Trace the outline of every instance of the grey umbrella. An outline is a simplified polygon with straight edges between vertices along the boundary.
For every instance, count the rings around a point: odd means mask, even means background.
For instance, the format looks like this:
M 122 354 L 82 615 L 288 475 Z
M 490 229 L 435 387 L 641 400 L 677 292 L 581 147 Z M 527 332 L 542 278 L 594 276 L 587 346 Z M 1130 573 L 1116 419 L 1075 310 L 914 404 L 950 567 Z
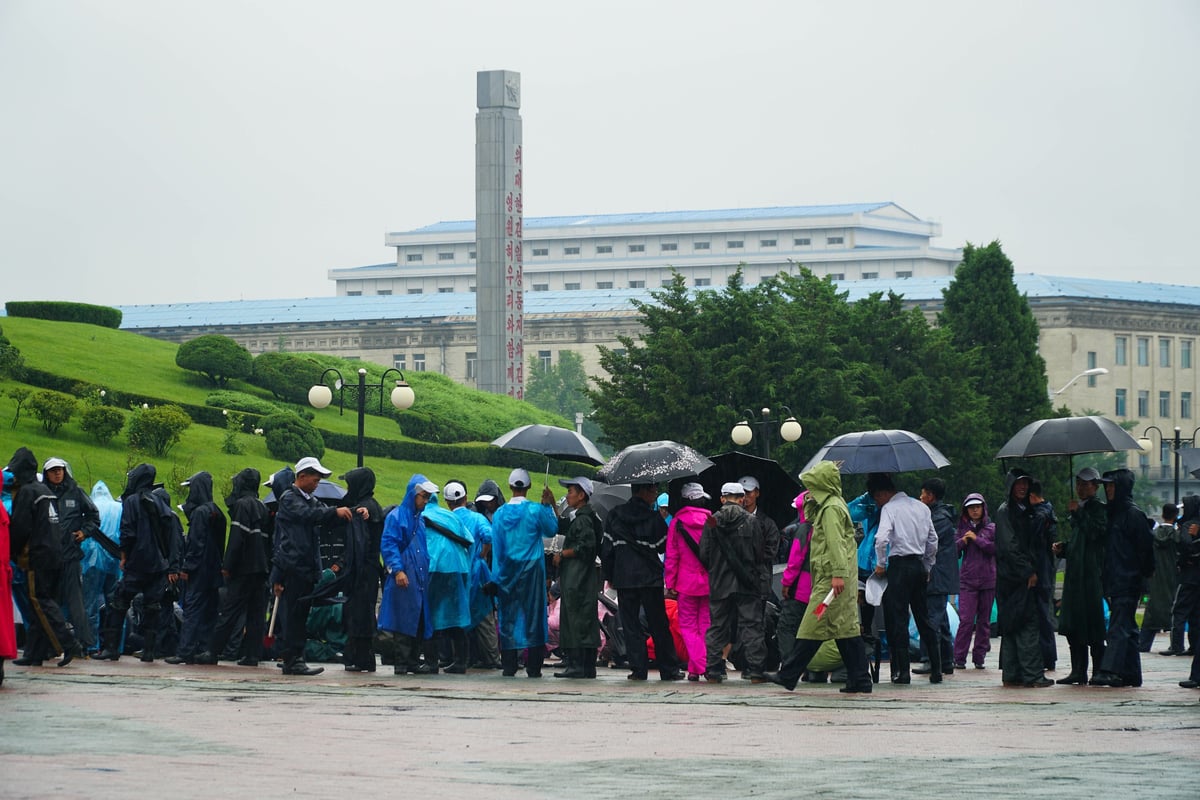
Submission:
M 837 462 L 841 474 L 864 474 L 874 472 L 890 473 L 936 469 L 949 465 L 949 460 L 923 437 L 905 430 L 891 429 L 847 433 L 832 439 L 817 452 L 801 471 L 807 471 L 821 461 Z
M 600 465 L 604 463 L 604 457 L 590 440 L 573 430 L 540 424 L 532 424 L 517 428 L 506 433 L 491 442 L 493 446 L 541 454 L 550 458 Z
M 626 483 L 635 484 L 668 481 L 674 478 L 696 475 L 713 466 L 713 462 L 686 445 L 671 441 L 654 441 L 629 446 L 612 457 L 595 475 L 598 480 L 611 484 Z
M 322 477 L 313 493 L 313 496 L 329 504 L 341 499 L 346 493 L 344 488 Z M 277 502 L 273 490 L 263 500 L 263 504 Z
M 1114 422 L 1106 418 L 1098 416 L 1082 416 L 1039 420 L 1029 424 L 1016 433 L 996 454 L 996 459 L 1042 456 L 1071 456 L 1076 454 L 1140 449 L 1139 443 L 1126 431 Z
M 611 485 L 601 484 L 596 484 L 589 502 L 602 522 L 605 520 L 609 511 L 616 506 L 624 503 L 631 498 L 631 487 L 627 484 L 615 484 Z

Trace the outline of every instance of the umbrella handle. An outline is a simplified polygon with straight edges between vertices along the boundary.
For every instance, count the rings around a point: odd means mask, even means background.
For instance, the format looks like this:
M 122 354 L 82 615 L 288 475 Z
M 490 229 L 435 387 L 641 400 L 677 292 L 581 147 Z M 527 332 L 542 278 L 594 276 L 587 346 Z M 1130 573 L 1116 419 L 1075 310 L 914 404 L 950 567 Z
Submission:
M 274 639 L 275 626 L 281 595 L 276 595 L 273 604 L 268 633 L 268 638 Z

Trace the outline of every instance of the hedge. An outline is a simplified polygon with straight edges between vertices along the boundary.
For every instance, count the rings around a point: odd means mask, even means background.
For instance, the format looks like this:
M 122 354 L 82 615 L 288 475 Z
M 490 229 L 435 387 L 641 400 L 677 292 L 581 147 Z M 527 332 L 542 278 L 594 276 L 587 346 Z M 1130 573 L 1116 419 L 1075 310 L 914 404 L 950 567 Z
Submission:
M 8 301 L 5 305 L 8 316 L 90 324 L 119 330 L 122 320 L 122 312 L 116 308 L 82 303 L 61 301 Z

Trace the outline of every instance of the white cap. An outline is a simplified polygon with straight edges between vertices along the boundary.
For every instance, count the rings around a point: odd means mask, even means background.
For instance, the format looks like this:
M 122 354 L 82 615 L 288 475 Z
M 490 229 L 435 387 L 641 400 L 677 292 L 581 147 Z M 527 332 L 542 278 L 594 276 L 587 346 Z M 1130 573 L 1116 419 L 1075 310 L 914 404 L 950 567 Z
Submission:
M 495 500 L 495 498 L 492 494 L 479 494 L 475 499 L 476 502 L 490 502 Z
M 681 490 L 681 496 L 687 500 L 711 499 L 711 496 L 706 492 L 701 484 L 693 482 L 689 482 L 684 484 Z
M 565 487 L 577 486 L 590 498 L 593 492 L 593 485 L 591 480 L 585 477 L 578 477 L 570 479 L 559 479 L 559 484 Z
M 531 480 L 528 471 L 522 468 L 516 468 L 510 472 L 508 480 L 509 486 L 515 488 L 529 488 L 531 485 Z
M 60 458 L 56 457 L 52 457 L 47 459 L 42 468 L 43 473 L 55 468 L 62 468 L 65 470 L 69 470 L 67 462 Z
M 739 482 L 727 482 L 722 485 L 721 492 L 721 496 L 743 496 L 745 493 L 745 487 Z
M 315 471 L 326 477 L 332 474 L 331 470 L 325 468 L 316 457 L 310 457 L 301 458 L 295 465 L 294 472 L 298 475 L 307 470 Z
M 445 484 L 444 497 L 448 502 L 453 502 L 466 497 L 467 492 L 465 486 L 461 483 L 457 481 L 450 481 Z
M 754 490 L 759 490 L 760 486 L 758 480 L 752 476 L 743 476 L 738 481 L 744 488 L 747 493 Z
M 425 480 L 424 482 L 417 484 L 415 488 L 423 491 L 431 495 L 438 493 L 439 487 L 431 481 Z

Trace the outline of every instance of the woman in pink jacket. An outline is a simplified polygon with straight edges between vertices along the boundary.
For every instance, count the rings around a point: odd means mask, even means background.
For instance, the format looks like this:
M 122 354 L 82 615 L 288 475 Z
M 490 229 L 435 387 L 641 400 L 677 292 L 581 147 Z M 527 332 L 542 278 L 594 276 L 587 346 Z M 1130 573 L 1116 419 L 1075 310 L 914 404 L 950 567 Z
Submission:
M 811 525 L 807 522 L 803 509 L 803 505 L 807 492 L 803 492 L 794 499 L 793 505 L 798 515 L 796 522 L 788 526 L 792 540 L 786 567 L 781 582 L 783 597 L 777 628 L 777 638 L 781 659 L 786 659 L 795 643 L 797 631 L 810 600 L 812 585 L 812 577 L 808 567 L 808 554 L 812 531 Z
M 706 669 L 706 654 L 705 637 L 710 624 L 708 573 L 699 560 L 698 553 L 699 543 L 704 526 L 712 512 L 703 505 L 712 498 L 699 483 L 686 483 L 682 489 L 683 507 L 674 515 L 668 530 L 664 568 L 664 583 L 669 595 L 677 600 L 679 628 L 687 650 L 688 680 L 695 682 Z

